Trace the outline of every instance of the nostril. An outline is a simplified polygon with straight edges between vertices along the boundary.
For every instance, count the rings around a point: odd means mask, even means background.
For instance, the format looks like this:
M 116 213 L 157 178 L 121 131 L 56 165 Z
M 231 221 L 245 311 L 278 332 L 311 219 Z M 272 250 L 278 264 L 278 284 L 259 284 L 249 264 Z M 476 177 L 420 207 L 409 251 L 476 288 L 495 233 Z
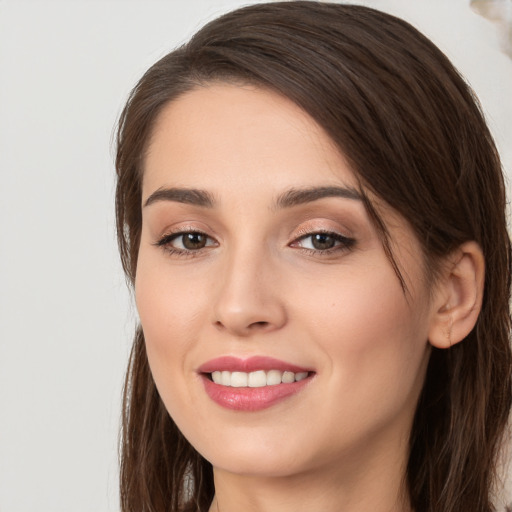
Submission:
M 245 325 L 239 325 L 225 324 L 221 321 L 216 321 L 214 324 L 215 328 L 221 331 L 225 330 L 230 330 L 235 331 L 243 335 L 243 334 L 247 335 L 253 331 L 264 330 L 268 328 L 272 323 L 265 321 L 258 321 L 249 323 Z
M 269 324 L 269 322 L 263 321 L 257 321 L 259 322 L 254 322 L 248 326 L 251 328 L 254 328 L 252 327 L 258 328 L 267 327 Z

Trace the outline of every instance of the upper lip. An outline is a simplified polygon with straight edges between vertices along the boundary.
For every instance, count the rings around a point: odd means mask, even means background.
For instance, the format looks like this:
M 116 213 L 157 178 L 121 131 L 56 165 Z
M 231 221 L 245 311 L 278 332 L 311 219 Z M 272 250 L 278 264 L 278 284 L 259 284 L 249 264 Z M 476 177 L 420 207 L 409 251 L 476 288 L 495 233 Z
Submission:
M 244 359 L 232 356 L 223 356 L 207 361 L 198 368 L 198 372 L 203 373 L 211 373 L 215 371 L 236 371 L 249 373 L 250 372 L 261 370 L 267 371 L 272 370 L 289 371 L 295 373 L 312 371 L 311 369 L 298 366 L 275 358 L 264 356 L 254 356 Z

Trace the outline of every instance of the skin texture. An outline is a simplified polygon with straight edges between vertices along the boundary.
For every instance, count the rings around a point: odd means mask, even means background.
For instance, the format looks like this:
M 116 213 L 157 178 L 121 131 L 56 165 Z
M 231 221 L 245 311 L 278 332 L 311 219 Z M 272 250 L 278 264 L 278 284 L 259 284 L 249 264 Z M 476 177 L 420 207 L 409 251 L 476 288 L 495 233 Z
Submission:
M 211 511 L 369 511 L 380 512 L 409 510 L 402 486 L 410 427 L 428 361 L 430 337 L 448 345 L 455 342 L 452 312 L 459 304 L 480 300 L 478 293 L 473 299 L 453 270 L 461 261 L 465 272 L 473 275 L 478 264 L 478 247 L 459 251 L 447 269 L 446 279 L 433 289 L 425 282 L 422 252 L 406 221 L 384 205 L 378 205 L 390 232 L 394 254 L 409 289 L 405 294 L 360 199 L 328 197 L 292 206 L 276 205 L 276 198 L 293 189 L 336 186 L 357 190 L 357 182 L 346 161 L 319 126 L 290 101 L 274 93 L 253 87 L 216 84 L 195 89 L 166 106 L 158 119 L 146 156 L 143 184 L 143 225 L 136 279 L 136 301 L 145 336 L 150 367 L 165 406 L 187 439 L 214 467 L 216 494 Z M 225 355 L 245 358 L 256 355 L 273 357 L 315 371 L 309 383 L 297 394 L 258 412 L 233 411 L 221 407 L 208 397 L 197 369 L 209 360 Z M 173 187 L 206 190 L 214 206 L 201 206 L 161 198 L 144 205 L 156 190 Z M 164 236 L 185 231 L 202 232 L 209 238 L 203 249 L 185 250 L 179 235 L 164 246 L 156 245 Z M 323 230 L 343 237 L 330 251 L 315 249 L 310 235 Z

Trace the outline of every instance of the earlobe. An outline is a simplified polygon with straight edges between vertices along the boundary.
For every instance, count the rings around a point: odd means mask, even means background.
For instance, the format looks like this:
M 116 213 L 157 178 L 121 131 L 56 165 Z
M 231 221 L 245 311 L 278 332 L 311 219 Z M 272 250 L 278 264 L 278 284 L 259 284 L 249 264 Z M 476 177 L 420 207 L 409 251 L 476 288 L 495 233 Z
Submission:
M 438 348 L 448 348 L 464 339 L 471 331 L 475 325 L 481 309 L 483 296 L 485 269 L 484 257 L 481 249 L 476 242 L 467 242 L 462 245 L 447 258 L 445 268 L 437 284 L 433 306 L 434 310 L 429 332 L 429 340 L 431 345 Z

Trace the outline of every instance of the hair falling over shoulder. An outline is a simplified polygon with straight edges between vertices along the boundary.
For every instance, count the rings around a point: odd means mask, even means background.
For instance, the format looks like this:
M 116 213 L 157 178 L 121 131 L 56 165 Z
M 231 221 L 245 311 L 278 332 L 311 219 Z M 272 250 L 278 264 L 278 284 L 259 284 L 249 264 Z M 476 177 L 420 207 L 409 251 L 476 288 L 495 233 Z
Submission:
M 414 512 L 492 512 L 499 453 L 512 403 L 512 359 L 510 343 L 510 308 L 511 251 L 505 213 L 505 190 L 499 157 L 475 96 L 447 58 L 424 36 L 400 19 L 366 7 L 325 3 L 293 1 L 253 5 L 227 14 L 207 24 L 188 43 L 164 57 L 148 70 L 133 90 L 119 121 L 116 164 L 117 173 L 116 212 L 120 254 L 128 280 L 134 285 L 141 228 L 141 176 L 145 151 L 156 119 L 163 106 L 185 92 L 207 82 L 222 81 L 263 86 L 290 98 L 322 126 L 347 158 L 363 187 L 408 219 L 422 247 L 434 283 L 438 261 L 462 244 L 472 239 L 481 246 L 486 262 L 485 290 L 481 314 L 473 331 L 464 341 L 446 350 L 433 348 L 410 439 L 410 454 L 405 479 Z M 170 418 L 158 394 L 149 369 L 142 328 L 137 329 L 125 384 L 121 449 L 121 500 L 123 512 L 208 511 L 214 492 L 212 467 L 186 440 Z M 368 207 L 388 251 L 387 231 L 370 202 Z

